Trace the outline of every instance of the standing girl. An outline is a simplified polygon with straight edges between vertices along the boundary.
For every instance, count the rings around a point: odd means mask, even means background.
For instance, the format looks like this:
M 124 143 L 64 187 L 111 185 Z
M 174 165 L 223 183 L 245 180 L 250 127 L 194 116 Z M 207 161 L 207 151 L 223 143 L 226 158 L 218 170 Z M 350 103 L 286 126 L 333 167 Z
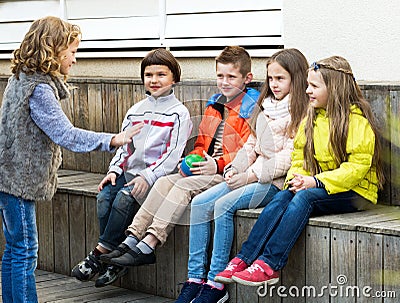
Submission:
M 310 102 L 307 118 L 301 123 L 294 142 L 294 151 L 292 155 L 292 164 L 286 179 L 286 190 L 279 192 L 264 209 L 238 254 L 220 275 L 231 276 L 233 280 L 241 284 L 255 286 L 278 283 L 279 278 L 278 271 L 284 267 L 287 262 L 289 253 L 308 221 L 311 215 L 354 212 L 371 203 L 377 203 L 377 190 L 383 186 L 383 175 L 380 160 L 380 146 L 377 137 L 377 127 L 369 104 L 363 97 L 354 77 L 349 63 L 342 57 L 334 56 L 312 64 L 308 72 L 308 85 L 307 92 Z M 234 267 L 230 264 L 241 264 Z
M 265 206 L 282 187 L 286 173 L 290 166 L 290 155 L 293 149 L 293 138 L 302 119 L 305 115 L 308 103 L 306 91 L 306 74 L 308 67 L 307 61 L 303 54 L 296 49 L 285 49 L 274 54 L 267 62 L 267 77 L 258 101 L 258 106 L 252 118 L 252 133 L 231 164 L 225 170 L 225 181 L 194 197 L 191 206 L 191 217 L 188 274 L 189 280 L 185 283 L 177 302 L 205 302 L 225 302 L 228 298 L 228 293 L 221 282 L 226 282 L 225 276 L 215 276 L 223 270 L 228 262 L 234 233 L 233 217 L 237 210 Z M 213 249 L 210 268 L 207 276 L 206 270 L 208 258 L 207 254 L 211 233 L 211 219 L 215 219 L 215 227 Z M 207 277 L 207 284 L 203 283 Z
M 0 138 L 0 212 L 3 222 L 3 228 L 6 244 L 2 260 L 2 303 L 37 303 L 34 271 L 36 267 L 38 244 L 35 210 L 35 201 L 50 200 L 55 193 L 57 182 L 57 170 L 61 162 L 61 151 L 59 145 L 75 152 L 86 152 L 94 150 L 113 151 L 115 147 L 132 142 L 131 137 L 139 132 L 143 125 L 134 126 L 117 135 L 91 132 L 73 127 L 61 108 L 60 103 L 68 101 L 69 93 L 67 86 L 60 78 L 68 76 L 71 66 L 76 63 L 75 55 L 80 41 L 81 33 L 80 28 L 55 17 L 48 17 L 34 21 L 19 48 L 14 51 L 12 62 L 12 74 L 5 89 L 1 111 Z

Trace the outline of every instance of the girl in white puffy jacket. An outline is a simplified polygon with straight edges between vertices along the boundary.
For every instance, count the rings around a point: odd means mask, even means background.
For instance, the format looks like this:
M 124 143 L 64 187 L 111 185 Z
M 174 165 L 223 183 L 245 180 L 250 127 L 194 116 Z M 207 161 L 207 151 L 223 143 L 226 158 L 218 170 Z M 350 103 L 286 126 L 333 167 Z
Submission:
M 307 61 L 303 54 L 296 49 L 284 49 L 274 54 L 267 62 L 267 73 L 264 85 L 258 101 L 258 110 L 254 111 L 252 121 L 252 133 L 245 144 L 230 165 L 226 167 L 224 175 L 225 181 L 194 197 L 191 206 L 190 247 L 189 245 L 188 279 L 177 302 L 190 302 L 188 296 L 194 296 L 199 302 L 207 297 L 208 302 L 225 302 L 228 298 L 227 290 L 221 282 L 227 282 L 224 276 L 216 275 L 224 270 L 229 260 L 229 256 L 234 234 L 233 218 L 236 210 L 260 207 L 264 207 L 283 186 L 284 180 L 291 163 L 290 159 L 293 148 L 293 138 L 302 119 L 305 115 L 308 104 L 308 99 L 306 93 L 306 75 L 308 67 Z M 209 273 L 207 275 L 206 268 L 208 246 L 211 232 L 211 219 L 215 219 L 215 227 L 213 249 Z

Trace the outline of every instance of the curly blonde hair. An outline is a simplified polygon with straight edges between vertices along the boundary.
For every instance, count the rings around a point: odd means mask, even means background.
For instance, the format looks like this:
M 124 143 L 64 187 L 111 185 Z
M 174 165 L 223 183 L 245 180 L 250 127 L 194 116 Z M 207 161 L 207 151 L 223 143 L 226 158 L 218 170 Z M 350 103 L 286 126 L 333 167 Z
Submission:
M 18 49 L 14 50 L 11 62 L 11 69 L 18 79 L 20 73 L 32 74 L 37 72 L 49 75 L 53 77 L 60 77 L 61 58 L 59 58 L 60 52 L 67 49 L 75 40 L 81 40 L 81 31 L 79 26 L 71 24 L 57 17 L 49 16 L 37 20 L 33 22 L 29 30 L 26 34 Z

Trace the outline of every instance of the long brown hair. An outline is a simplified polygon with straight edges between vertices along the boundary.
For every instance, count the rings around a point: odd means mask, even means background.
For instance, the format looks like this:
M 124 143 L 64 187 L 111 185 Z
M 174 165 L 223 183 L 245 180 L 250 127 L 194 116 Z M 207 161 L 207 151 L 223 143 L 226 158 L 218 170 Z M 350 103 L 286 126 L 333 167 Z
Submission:
M 267 60 L 266 67 L 267 68 L 266 75 L 266 79 L 262 87 L 260 95 L 250 123 L 253 134 L 255 134 L 255 127 L 258 114 L 263 110 L 262 105 L 263 102 L 266 97 L 273 97 L 273 93 L 269 86 L 268 75 L 268 67 L 271 63 L 276 62 L 289 73 L 291 77 L 290 92 L 289 109 L 291 116 L 291 121 L 288 127 L 287 132 L 288 136 L 293 137 L 296 133 L 300 123 L 305 116 L 309 102 L 306 92 L 307 84 L 307 77 L 308 63 L 306 57 L 297 49 L 291 48 L 281 50 L 275 53 Z
M 58 17 L 48 16 L 33 22 L 20 45 L 20 47 L 13 52 L 13 57 L 11 61 L 11 69 L 18 79 L 20 72 L 31 74 L 38 72 L 55 77 L 60 76 L 61 59 L 58 57 L 61 51 L 65 50 L 76 40 L 81 40 L 81 31 L 79 27 L 62 20 Z
M 338 56 L 334 56 L 318 61 L 312 64 L 311 68 L 321 73 L 328 92 L 328 97 L 326 110 L 326 114 L 329 120 L 329 147 L 337 166 L 346 161 L 347 157 L 346 148 L 348 133 L 350 110 L 351 105 L 355 105 L 359 107 L 365 117 L 368 121 L 375 135 L 375 149 L 373 159 L 373 163 L 376 167 L 377 176 L 380 189 L 384 182 L 384 178 L 382 166 L 380 158 L 381 146 L 379 139 L 379 133 L 376 121 L 369 103 L 365 100 L 359 87 L 354 78 L 352 70 L 349 63 L 345 58 Z M 315 153 L 313 136 L 314 134 L 313 128 L 316 117 L 316 109 L 310 106 L 307 114 L 307 118 L 305 127 L 306 145 L 304 151 L 304 168 L 313 175 L 320 173 L 320 168 L 314 156 Z

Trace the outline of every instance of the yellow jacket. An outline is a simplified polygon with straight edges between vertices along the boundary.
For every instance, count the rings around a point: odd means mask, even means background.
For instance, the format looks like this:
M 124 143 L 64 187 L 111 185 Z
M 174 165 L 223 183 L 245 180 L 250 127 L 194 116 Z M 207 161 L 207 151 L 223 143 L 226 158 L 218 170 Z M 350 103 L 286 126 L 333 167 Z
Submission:
M 325 185 L 325 188 L 329 194 L 333 194 L 352 190 L 371 202 L 376 203 L 378 194 L 378 183 L 375 166 L 372 166 L 375 144 L 375 135 L 369 123 L 357 106 L 352 105 L 349 122 L 349 131 L 346 150 L 348 155 L 348 161 L 341 163 L 339 167 L 335 164 L 333 157 L 328 148 L 329 138 L 329 120 L 324 109 L 317 109 L 317 115 L 314 128 L 314 139 L 315 157 L 321 168 L 322 172 L 314 176 Z M 287 187 L 287 182 L 292 179 L 294 173 L 306 175 L 310 175 L 310 172 L 303 170 L 303 164 L 304 160 L 303 151 L 306 141 L 304 129 L 305 125 L 305 118 L 301 124 L 294 140 L 294 150 L 292 154 L 292 165 L 288 172 L 285 183 L 285 187 Z

